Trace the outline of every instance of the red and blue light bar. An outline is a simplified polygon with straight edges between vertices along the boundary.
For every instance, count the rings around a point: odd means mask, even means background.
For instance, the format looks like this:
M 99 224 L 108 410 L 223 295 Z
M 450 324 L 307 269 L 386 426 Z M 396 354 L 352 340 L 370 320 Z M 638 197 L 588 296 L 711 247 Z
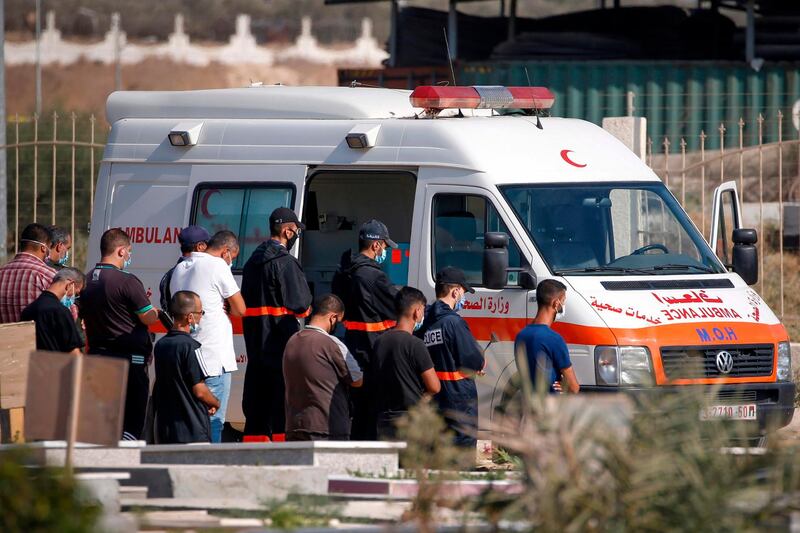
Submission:
M 411 106 L 437 112 L 446 109 L 502 109 L 506 108 L 519 109 L 550 109 L 554 103 L 555 96 L 548 88 L 544 87 L 468 86 L 420 86 L 413 91 L 410 97 Z

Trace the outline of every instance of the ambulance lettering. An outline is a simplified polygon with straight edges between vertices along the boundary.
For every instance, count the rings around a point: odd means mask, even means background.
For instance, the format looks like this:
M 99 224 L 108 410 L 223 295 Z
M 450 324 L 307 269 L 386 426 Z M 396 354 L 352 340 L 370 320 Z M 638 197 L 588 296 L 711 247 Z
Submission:
M 178 242 L 178 238 L 181 228 L 177 227 L 162 228 L 158 227 L 126 227 L 122 229 L 130 236 L 132 244 L 173 244 Z
M 443 338 L 442 331 L 439 327 L 439 329 L 430 330 L 426 332 L 423 339 L 426 346 L 429 346 L 427 347 L 443 344 Z

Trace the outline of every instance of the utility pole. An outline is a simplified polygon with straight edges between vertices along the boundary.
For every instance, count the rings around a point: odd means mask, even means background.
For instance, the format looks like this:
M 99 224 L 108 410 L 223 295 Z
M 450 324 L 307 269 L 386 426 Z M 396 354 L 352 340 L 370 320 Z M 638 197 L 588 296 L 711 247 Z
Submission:
M 41 60 L 41 0 L 36 0 L 35 7 L 35 31 L 36 35 L 35 48 L 35 111 L 40 117 L 42 112 L 42 83 Z
M 5 37 L 4 30 L 4 0 L 0 0 L 0 148 L 0 182 L 0 262 L 5 262 L 7 254 L 8 226 L 7 223 L 7 180 L 6 155 L 7 151 L 5 147 L 6 141 L 6 117 L 5 94 L 5 75 L 4 52 Z

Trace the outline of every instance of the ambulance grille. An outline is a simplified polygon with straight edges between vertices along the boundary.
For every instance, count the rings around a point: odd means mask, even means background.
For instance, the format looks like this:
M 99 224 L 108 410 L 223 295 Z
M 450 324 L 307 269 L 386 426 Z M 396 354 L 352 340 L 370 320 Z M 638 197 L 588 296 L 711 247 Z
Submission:
M 773 373 L 774 353 L 774 345 L 739 345 L 726 347 L 722 346 L 708 347 L 661 347 L 661 355 L 664 371 L 668 379 L 690 379 L 769 376 Z M 732 369 L 727 373 L 722 373 L 717 364 L 717 355 L 724 351 L 732 355 L 733 363 Z
M 733 283 L 728 279 L 706 279 L 684 280 L 640 280 L 618 281 L 605 281 L 600 283 L 605 289 L 613 291 L 640 290 L 671 289 L 715 289 L 734 288 Z

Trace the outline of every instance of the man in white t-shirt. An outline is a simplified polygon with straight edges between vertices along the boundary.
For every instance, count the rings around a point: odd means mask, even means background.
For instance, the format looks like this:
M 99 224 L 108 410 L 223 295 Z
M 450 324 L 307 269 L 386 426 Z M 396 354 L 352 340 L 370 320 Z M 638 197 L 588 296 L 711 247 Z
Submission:
M 212 442 L 220 442 L 231 385 L 231 372 L 237 370 L 232 327 L 228 314 L 232 316 L 243 316 L 246 310 L 244 301 L 231 270 L 231 266 L 239 253 L 239 244 L 236 235 L 229 231 L 219 231 L 209 239 L 206 252 L 192 252 L 190 256 L 175 267 L 169 287 L 172 294 L 185 290 L 192 291 L 200 296 L 204 313 L 203 319 L 191 334 L 193 338 L 202 344 L 202 369 L 208 377 L 206 384 L 214 396 L 220 400 L 220 407 L 211 418 Z

